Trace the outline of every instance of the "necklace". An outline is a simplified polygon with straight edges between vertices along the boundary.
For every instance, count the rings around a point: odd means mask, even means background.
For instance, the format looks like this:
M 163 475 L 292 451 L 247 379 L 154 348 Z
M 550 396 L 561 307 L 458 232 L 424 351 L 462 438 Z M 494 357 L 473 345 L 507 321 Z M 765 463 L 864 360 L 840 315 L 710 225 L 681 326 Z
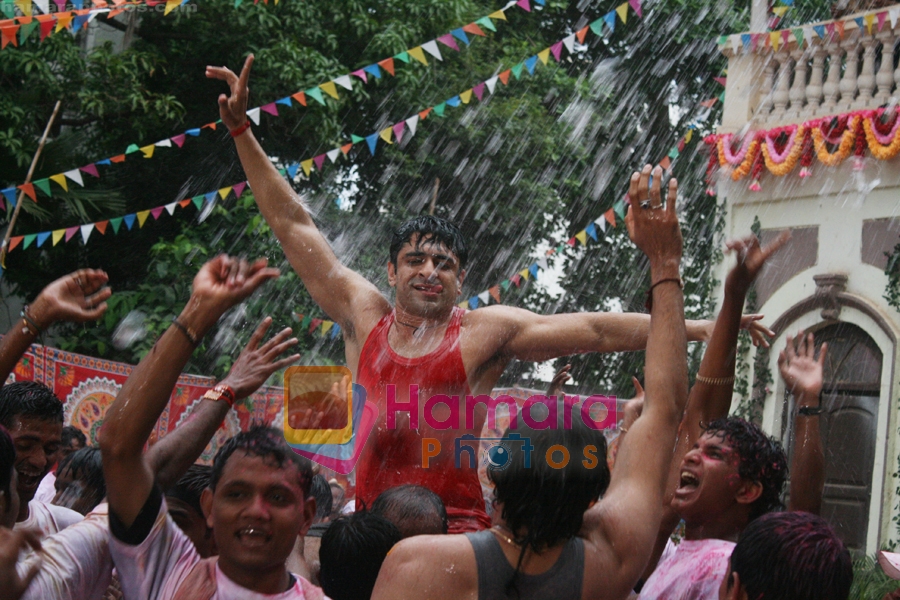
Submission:
M 490 530 L 498 536 L 509 544 L 513 546 L 518 546 L 518 544 L 511 538 L 502 533 L 499 529 L 502 526 L 498 525 L 494 525 Z

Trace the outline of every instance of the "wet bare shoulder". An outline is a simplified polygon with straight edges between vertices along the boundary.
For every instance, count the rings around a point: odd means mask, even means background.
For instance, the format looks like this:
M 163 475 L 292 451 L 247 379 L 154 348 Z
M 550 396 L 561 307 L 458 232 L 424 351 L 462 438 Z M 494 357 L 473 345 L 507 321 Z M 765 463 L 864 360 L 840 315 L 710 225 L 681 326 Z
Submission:
M 372 596 L 373 600 L 399 599 L 412 597 L 434 599 L 475 599 L 477 595 L 477 569 L 471 545 L 464 535 L 442 535 L 438 536 L 417 536 L 403 540 L 393 548 L 383 564 Z

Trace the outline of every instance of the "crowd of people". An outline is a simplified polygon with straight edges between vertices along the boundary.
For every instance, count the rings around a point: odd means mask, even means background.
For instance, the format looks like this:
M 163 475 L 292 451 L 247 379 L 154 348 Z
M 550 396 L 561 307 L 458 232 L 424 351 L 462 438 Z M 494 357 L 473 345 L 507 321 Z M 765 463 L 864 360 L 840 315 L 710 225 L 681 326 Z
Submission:
M 435 217 L 419 217 L 397 227 L 388 254 L 388 279 L 396 294 L 393 304 L 371 283 L 340 263 L 289 184 L 279 175 L 245 124 L 251 56 L 240 75 L 211 66 L 206 74 L 227 81 L 232 93 L 219 97 L 221 119 L 234 134 L 238 152 L 262 212 L 313 299 L 342 329 L 348 366 L 380 413 L 356 469 L 355 510 L 343 509 L 345 490 L 288 447 L 282 431 L 259 423 L 222 444 L 210 467 L 195 463 L 235 402 L 248 397 L 274 373 L 299 360 L 290 328 L 267 338 L 272 319 L 261 322 L 226 377 L 208 392 L 185 423 L 146 448 L 152 431 L 193 351 L 222 315 L 280 273 L 265 262 L 220 256 L 201 266 L 185 307 L 128 378 L 105 416 L 96 448 L 63 424 L 63 403 L 44 385 L 32 382 L 6 383 L 0 393 L 0 598 L 147 599 L 311 599 L 506 598 L 846 600 L 852 580 L 851 553 L 820 516 L 825 460 L 818 428 L 826 346 L 817 349 L 812 335 L 788 336 L 779 358 L 780 374 L 796 403 L 792 457 L 756 424 L 730 415 L 739 329 L 748 329 L 759 344 L 772 335 L 754 315 L 742 315 L 745 297 L 761 269 L 787 238 L 763 248 L 753 236 L 728 244 L 737 259 L 725 283 L 722 309 L 715 321 L 685 321 L 681 267 L 682 237 L 676 214 L 677 182 L 661 191 L 662 172 L 647 167 L 631 176 L 627 222 L 630 238 L 650 262 L 649 314 L 601 313 L 542 315 L 502 305 L 467 312 L 457 307 L 468 255 L 466 240 L 453 224 Z M 603 431 L 582 418 L 543 428 L 512 420 L 508 433 L 527 437 L 527 444 L 511 444 L 504 466 L 487 470 L 493 489 L 485 499 L 475 466 L 446 455 L 423 465 L 422 440 L 432 438 L 449 447 L 463 434 L 479 436 L 496 401 L 488 396 L 510 360 L 543 361 L 578 353 L 631 351 L 646 349 L 645 380 L 609 448 Z M 104 272 L 84 269 L 48 285 L 0 343 L 0 381 L 5 381 L 37 334 L 59 320 L 86 321 L 102 316 L 110 293 Z M 467 396 L 480 400 L 462 429 L 445 430 L 425 421 L 411 385 L 422 399 L 437 394 L 465 406 Z M 707 342 L 698 374 L 689 386 L 687 341 Z M 566 402 L 556 388 L 548 397 L 549 414 Z

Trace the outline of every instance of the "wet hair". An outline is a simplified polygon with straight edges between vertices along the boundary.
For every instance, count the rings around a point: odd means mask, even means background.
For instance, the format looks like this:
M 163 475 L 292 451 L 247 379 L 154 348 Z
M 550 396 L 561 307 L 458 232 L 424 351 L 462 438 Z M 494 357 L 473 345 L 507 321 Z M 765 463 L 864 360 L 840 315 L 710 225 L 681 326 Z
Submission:
M 402 247 L 411 241 L 413 235 L 418 234 L 417 248 L 424 243 L 433 244 L 443 244 L 458 258 L 460 270 L 465 267 L 468 257 L 468 248 L 467 241 L 458 227 L 449 221 L 439 217 L 427 215 L 418 217 L 408 220 L 397 227 L 393 233 L 389 249 L 390 255 L 390 262 L 396 266 L 399 253 Z
M 395 525 L 383 517 L 368 511 L 360 511 L 348 516 L 341 517 L 332 522 L 322 537 L 319 552 L 320 567 L 319 580 L 326 595 L 334 600 L 367 600 L 371 597 L 382 563 L 393 546 L 403 538 Z
M 22 416 L 47 421 L 63 423 L 63 405 L 50 388 L 40 383 L 31 381 L 24 381 L 3 385 L 0 389 L 0 424 L 8 429 L 12 428 L 16 418 Z
M 81 447 L 85 447 L 88 445 L 86 436 L 81 430 L 73 426 L 64 426 L 62 430 L 61 441 L 61 445 L 64 447 L 71 445 L 73 440 L 78 440 Z
M 279 468 L 283 468 L 288 462 L 296 466 L 299 476 L 299 482 L 305 497 L 309 497 L 311 481 L 313 474 L 311 464 L 309 460 L 294 453 L 285 441 L 283 433 L 276 429 L 263 425 L 254 425 L 248 431 L 239 433 L 225 442 L 216 455 L 213 462 L 209 485 L 210 489 L 215 490 L 228 460 L 235 451 L 240 450 L 251 456 L 255 456 L 270 460 Z
M 398 528 L 404 538 L 416 535 L 443 534 L 448 533 L 448 517 L 444 503 L 438 495 L 427 488 L 417 485 L 403 485 L 388 489 L 379 495 L 371 506 L 370 511 L 388 519 Z
M 748 598 L 756 600 L 844 600 L 848 598 L 853 576 L 851 556 L 847 548 L 826 521 L 818 516 L 803 512 L 777 512 L 761 516 L 746 527 L 732 553 L 730 571 L 737 573 Z M 728 588 L 733 587 L 733 578 L 728 574 Z
M 316 501 L 316 508 L 315 519 L 321 520 L 331 514 L 333 503 L 333 499 L 330 486 L 326 478 L 322 474 L 317 474 L 312 477 L 310 488 L 310 495 L 314 497 Z
M 16 453 L 13 441 L 9 433 L 5 427 L 0 424 L 0 490 L 3 494 L 8 506 L 10 499 L 12 488 L 12 474 L 15 463 Z
M 729 417 L 716 420 L 703 427 L 705 433 L 718 437 L 728 442 L 739 457 L 739 474 L 742 479 L 762 484 L 762 492 L 759 498 L 750 505 L 749 521 L 751 521 L 766 513 L 783 508 L 781 497 L 788 471 L 787 458 L 781 444 L 776 440 L 766 435 L 759 426 L 737 417 Z
M 199 464 L 193 464 L 188 468 L 186 472 L 175 484 L 165 491 L 165 496 L 181 500 L 202 516 L 203 512 L 200 500 L 203 491 L 210 486 L 212 467 Z
M 94 495 L 98 504 L 106 495 L 106 486 L 102 467 L 101 450 L 96 447 L 85 447 L 71 453 L 61 460 L 57 469 L 57 473 L 61 473 L 68 469 L 72 472 L 73 479 L 85 483 L 85 495 L 90 494 Z

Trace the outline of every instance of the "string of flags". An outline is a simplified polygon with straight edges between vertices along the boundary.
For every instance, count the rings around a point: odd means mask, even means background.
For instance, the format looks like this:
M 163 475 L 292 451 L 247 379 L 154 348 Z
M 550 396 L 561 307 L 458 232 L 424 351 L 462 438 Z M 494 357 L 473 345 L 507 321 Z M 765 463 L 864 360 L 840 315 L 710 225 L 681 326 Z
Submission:
M 865 30 L 868 35 L 873 35 L 873 28 L 877 26 L 877 32 L 881 32 L 885 24 L 889 22 L 892 29 L 900 16 L 900 5 L 844 20 L 836 20 L 817 24 L 762 33 L 744 33 L 718 36 L 718 45 L 722 47 L 730 46 L 734 53 L 749 53 L 761 48 L 771 48 L 777 52 L 780 48 L 794 42 L 798 48 L 803 48 L 804 41 L 809 48 L 816 38 L 824 40 L 842 39 L 855 27 L 861 31 Z
M 25 42 L 35 31 L 39 31 L 41 42 L 52 34 L 65 30 L 73 35 L 103 13 L 108 20 L 127 10 L 132 10 L 144 6 L 151 8 L 161 5 L 166 5 L 163 11 L 165 16 L 180 6 L 186 4 L 189 0 L 113 0 L 112 8 L 105 0 L 93 0 L 91 8 L 84 8 L 85 0 L 71 0 L 74 10 L 66 10 L 68 0 L 54 0 L 57 10 L 50 13 L 49 0 L 16 0 L 12 2 L 0 2 L 3 12 L 9 18 L 0 20 L 0 49 L 4 49 L 11 44 L 15 47 Z M 34 7 L 38 8 L 43 14 L 34 14 Z M 16 7 L 21 12 L 22 16 L 16 16 Z
M 604 24 L 610 32 L 614 30 L 615 22 L 609 27 L 609 20 L 604 16 L 590 24 L 508 69 L 438 104 L 424 109 L 388 127 L 365 136 L 351 135 L 350 142 L 313 157 L 287 167 L 286 171 L 292 179 L 300 168 L 308 177 L 314 168 L 320 171 L 324 168 L 326 156 L 332 164 L 341 157 L 346 156 L 354 145 L 365 142 L 373 156 L 380 141 L 387 144 L 400 143 L 407 130 L 411 136 L 415 135 L 418 123 L 432 114 L 443 117 L 448 107 L 453 108 L 469 104 L 474 97 L 481 101 L 486 90 L 493 95 L 498 81 L 507 86 L 511 77 L 519 80 L 525 71 L 533 75 L 538 63 L 547 65 L 551 54 L 558 63 L 562 58 L 562 49 L 566 48 L 569 53 L 573 53 L 575 41 L 583 42 L 589 30 L 599 36 L 604 35 Z M 16 189 L 20 189 L 36 203 L 38 190 L 48 197 L 52 196 L 51 181 L 67 191 L 70 181 L 84 187 L 83 172 L 95 177 L 100 177 L 97 165 L 125 161 L 125 154 L 111 158 L 20 185 L 0 190 L 9 203 L 8 209 L 15 206 Z M 185 133 L 141 149 L 133 144 L 126 153 L 142 152 L 147 158 L 152 157 L 156 146 L 168 147 L 173 142 L 180 147 L 185 141 Z M 627 10 L 629 6 L 641 17 L 641 0 L 630 0 L 609 13 L 618 16 L 623 23 L 627 22 Z M 273 117 L 279 117 L 275 103 L 248 110 L 247 115 L 256 125 L 260 123 L 261 113 L 265 112 Z M 201 129 L 192 129 L 187 134 L 198 136 Z M 216 124 L 208 125 L 215 130 Z
M 486 37 L 485 30 L 496 32 L 495 22 L 507 21 L 505 11 L 515 6 L 530 12 L 531 6 L 529 0 L 513 0 L 503 8 L 422 44 L 321 84 L 291 94 L 274 101 L 249 109 L 246 115 L 258 125 L 261 113 L 266 113 L 273 117 L 280 117 L 278 106 L 294 107 L 298 105 L 307 106 L 310 98 L 320 105 L 326 105 L 326 98 L 339 99 L 339 88 L 352 91 L 354 83 L 366 84 L 371 80 L 381 79 L 385 72 L 393 76 L 399 63 L 409 64 L 413 61 L 428 66 L 428 55 L 436 60 L 444 60 L 437 42 L 446 47 L 460 52 L 459 41 L 468 46 L 473 40 L 469 36 Z M 8 197 L 8 190 L 17 188 L 24 191 L 32 200 L 37 201 L 37 190 L 52 198 L 50 182 L 55 182 L 65 190 L 67 176 L 74 174 L 78 179 L 68 178 L 82 185 L 80 171 L 100 179 L 100 166 L 110 166 L 124 162 L 130 156 L 150 159 L 155 156 L 157 148 L 182 148 L 187 139 L 200 136 L 203 130 L 216 130 L 222 120 L 217 120 L 145 146 L 131 143 L 122 154 L 93 162 L 81 167 L 46 177 L 29 184 L 19 184 L 0 191 Z M 176 0 L 143 0 L 150 3 Z M 543 6 L 547 0 L 533 0 Z M 639 6 L 639 0 L 631 0 Z

